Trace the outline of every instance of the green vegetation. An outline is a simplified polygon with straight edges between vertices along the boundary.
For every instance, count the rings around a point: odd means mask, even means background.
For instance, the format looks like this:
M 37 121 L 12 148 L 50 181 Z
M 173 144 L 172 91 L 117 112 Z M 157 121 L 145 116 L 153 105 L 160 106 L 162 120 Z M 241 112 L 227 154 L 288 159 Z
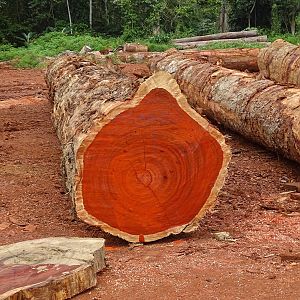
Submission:
M 94 50 L 114 49 L 128 41 L 133 42 L 138 42 L 148 45 L 150 51 L 163 51 L 171 47 L 170 40 L 174 38 L 215 33 L 226 30 L 241 30 L 253 27 L 257 28 L 263 33 L 268 34 L 270 42 L 280 37 L 294 44 L 300 44 L 300 0 L 113 0 L 95 0 L 91 1 L 75 0 L 0 0 L 0 61 L 12 60 L 13 64 L 19 67 L 37 67 L 42 65 L 45 57 L 55 55 L 66 50 L 78 51 L 85 45 L 90 45 Z M 254 47 L 262 47 L 258 43 L 224 43 L 218 42 L 200 48 L 203 49 Z
M 262 48 L 265 47 L 260 44 L 262 43 L 256 43 L 238 42 L 230 42 L 226 43 L 222 42 L 215 42 L 204 46 L 198 47 L 198 49 L 203 50 L 222 49 L 242 48 Z
M 124 44 L 125 41 L 121 38 L 111 38 L 95 37 L 88 34 L 76 35 L 69 35 L 59 32 L 51 32 L 39 37 L 23 47 L 14 47 L 8 44 L 0 45 L 0 61 L 12 60 L 12 62 L 15 66 L 24 68 L 41 66 L 45 57 L 54 56 L 67 50 L 74 51 L 80 51 L 84 45 L 88 45 L 94 49 L 99 51 L 110 48 L 110 49 L 114 49 Z M 172 46 L 171 45 L 162 43 L 156 43 L 152 39 L 144 40 L 139 39 L 138 42 L 148 45 L 150 51 L 164 51 Z

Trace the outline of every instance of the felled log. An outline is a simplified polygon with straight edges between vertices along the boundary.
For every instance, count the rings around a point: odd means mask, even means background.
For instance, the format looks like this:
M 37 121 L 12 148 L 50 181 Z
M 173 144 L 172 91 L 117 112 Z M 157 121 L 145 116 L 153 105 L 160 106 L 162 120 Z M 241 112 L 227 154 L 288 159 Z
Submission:
M 290 85 L 294 85 L 300 87 L 300 47 L 289 43 L 281 39 L 274 42 L 267 48 L 261 50 L 258 57 L 258 63 L 261 74 L 266 78 L 269 78 L 281 84 Z
M 258 34 L 257 30 L 251 30 L 253 31 L 248 31 L 230 32 L 220 33 L 208 35 L 200 36 L 189 37 L 185 38 L 175 39 L 171 42 L 176 43 L 183 43 L 201 41 L 217 40 L 226 39 L 235 39 L 240 38 L 253 37 L 258 36 Z
M 182 50 L 179 52 L 190 58 L 195 59 L 203 63 L 207 62 L 225 67 L 225 68 L 234 69 L 238 70 L 243 71 L 247 70 L 253 72 L 257 72 L 258 70 L 257 57 L 260 49 L 228 49 L 206 50 Z M 123 62 L 127 63 L 131 62 L 138 63 L 148 63 L 152 59 L 160 56 L 165 54 L 158 52 L 140 52 L 136 53 L 122 52 L 116 54 L 118 59 Z
M 169 235 L 193 230 L 206 211 L 214 204 L 216 196 L 223 183 L 231 153 L 225 144 L 223 136 L 189 106 L 172 76 L 165 72 L 158 72 L 141 84 L 112 66 L 97 66 L 74 55 L 65 55 L 56 59 L 48 68 L 46 76 L 54 106 L 53 118 L 55 127 L 63 148 L 63 163 L 65 167 L 67 186 L 73 199 L 78 217 L 89 224 L 100 226 L 103 230 L 132 242 L 147 242 L 159 239 Z
M 36 240 L 25 241 L 9 245 L 0 246 L 0 300 L 33 299 L 53 299 L 60 300 L 69 299 L 97 285 L 97 273 L 105 268 L 104 249 L 104 239 L 55 237 Z
M 123 51 L 128 52 L 146 52 L 148 51 L 148 47 L 145 45 L 134 43 L 126 43 L 128 44 L 124 44 L 123 49 Z
M 153 59 L 151 65 L 151 69 L 166 71 L 173 75 L 182 90 L 187 97 L 191 106 L 201 113 L 250 139 L 286 156 L 300 163 L 300 89 L 290 89 L 283 86 L 277 85 L 272 81 L 268 80 L 258 80 L 245 73 L 239 72 L 208 64 L 201 64 L 194 60 L 188 59 L 180 54 L 171 52 L 166 54 L 158 59 Z
M 267 42 L 267 36 L 256 36 L 258 37 L 253 37 L 234 39 L 225 39 L 219 40 L 199 41 L 194 42 L 178 43 L 174 43 L 174 45 L 180 49 L 186 49 L 190 48 L 206 46 L 207 45 L 218 42 L 227 43 L 241 42 L 250 43 L 254 42 L 259 43 L 261 43 L 266 46 L 270 44 L 268 43 Z
M 253 72 L 257 72 L 258 68 L 257 57 L 258 57 L 259 49 L 228 49 L 206 50 L 182 50 L 181 53 L 190 58 L 196 59 L 200 61 L 205 59 L 210 63 L 216 65 L 222 66 L 229 69 L 233 69 L 243 71 L 247 70 Z

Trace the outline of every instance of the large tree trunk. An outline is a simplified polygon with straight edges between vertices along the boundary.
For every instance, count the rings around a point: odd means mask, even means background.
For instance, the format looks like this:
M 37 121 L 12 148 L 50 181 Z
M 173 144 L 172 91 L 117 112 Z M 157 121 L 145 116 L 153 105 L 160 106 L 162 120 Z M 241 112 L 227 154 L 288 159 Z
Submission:
M 90 29 L 92 32 L 93 28 L 93 0 L 90 0 L 89 3 L 89 23 Z
M 227 0 L 222 0 L 222 4 L 221 7 L 219 27 L 222 33 L 228 32 L 229 28 L 228 19 L 228 15 Z
M 201 113 L 231 129 L 255 141 L 300 163 L 300 89 L 290 89 L 275 84 L 269 80 L 258 80 L 245 73 L 229 70 L 221 67 L 208 64 L 201 64 L 194 60 L 187 59 L 180 54 L 169 52 L 165 57 L 153 60 L 151 65 L 152 69 L 166 71 L 173 75 L 177 81 L 181 89 L 186 95 L 191 106 Z
M 175 80 L 166 72 L 158 72 L 140 85 L 138 81 L 121 73 L 119 69 L 103 65 L 97 66 L 76 56 L 65 55 L 56 59 L 48 68 L 46 77 L 54 104 L 53 120 L 63 151 L 63 163 L 65 167 L 67 186 L 72 196 L 78 216 L 87 223 L 99 226 L 105 231 L 132 242 L 149 242 L 169 235 L 193 230 L 204 213 L 214 204 L 216 196 L 223 183 L 231 153 L 225 144 L 223 136 L 189 106 L 186 99 L 181 92 Z
M 69 1 L 67 0 L 66 1 L 68 14 L 69 22 L 70 29 L 70 33 L 73 34 L 73 26 L 72 21 L 70 8 Z
M 185 49 L 199 47 L 208 45 L 214 43 L 218 42 L 227 43 L 242 42 L 249 43 L 256 42 L 261 43 L 265 43 L 262 45 L 269 45 L 267 42 L 267 36 L 255 36 L 257 37 L 252 37 L 233 39 L 211 40 L 205 41 L 188 42 L 184 43 L 175 43 L 174 45 L 181 49 Z
M 234 69 L 238 70 L 243 71 L 247 70 L 253 72 L 259 72 L 257 60 L 259 49 L 254 49 L 229 49 L 207 50 L 181 50 L 180 53 L 184 54 L 186 57 L 194 59 L 204 63 L 207 62 L 225 67 L 225 68 Z M 127 52 L 120 52 L 115 56 L 121 61 L 127 63 L 133 62 L 136 63 L 148 63 L 152 59 L 164 55 L 164 53 L 158 52 L 139 52 L 135 53 Z
M 259 70 L 258 67 L 257 58 L 259 53 L 259 49 L 229 49 L 207 50 L 185 50 L 179 51 L 186 56 L 190 58 L 201 60 L 205 59 L 210 63 L 217 65 L 222 66 L 229 69 L 233 69 L 243 71 L 247 70 L 252 72 L 256 72 Z
M 233 32 L 229 32 L 214 34 L 202 36 L 197 36 L 185 38 L 175 39 L 171 42 L 176 43 L 184 43 L 189 42 L 206 41 L 212 40 L 229 39 L 234 39 L 241 38 L 254 37 L 258 36 L 258 32 L 255 30 L 251 31 L 245 31 Z
M 300 88 L 300 47 L 289 43 L 283 40 L 279 39 L 274 42 L 267 48 L 261 50 L 258 56 L 258 65 L 261 73 L 265 78 L 269 78 L 281 84 L 290 85 L 294 85 Z

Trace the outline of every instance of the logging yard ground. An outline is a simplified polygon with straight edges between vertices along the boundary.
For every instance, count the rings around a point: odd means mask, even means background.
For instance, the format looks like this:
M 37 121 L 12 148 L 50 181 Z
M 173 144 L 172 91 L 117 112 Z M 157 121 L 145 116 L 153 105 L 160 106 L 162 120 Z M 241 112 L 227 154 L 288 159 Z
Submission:
M 61 154 L 60 146 L 51 121 L 51 105 L 47 97 L 47 88 L 44 81 L 43 70 L 34 69 L 28 70 L 15 69 L 6 63 L 0 63 L 0 177 L 1 181 L 0 198 L 0 245 L 26 240 L 54 236 L 100 237 L 106 238 L 107 269 L 98 275 L 98 286 L 74 299 L 250 299 L 300 299 L 300 200 L 291 198 L 284 188 L 284 182 L 300 181 L 300 170 L 296 163 L 287 160 L 261 147 L 248 142 L 239 136 L 221 128 L 233 153 L 226 182 L 218 198 L 217 205 L 201 222 L 198 230 L 190 234 L 183 234 L 145 245 L 131 245 L 119 239 L 106 234 L 73 218 L 71 210 L 71 201 L 65 192 L 60 165 Z M 215 236 L 216 232 L 230 232 L 231 240 L 219 241 Z

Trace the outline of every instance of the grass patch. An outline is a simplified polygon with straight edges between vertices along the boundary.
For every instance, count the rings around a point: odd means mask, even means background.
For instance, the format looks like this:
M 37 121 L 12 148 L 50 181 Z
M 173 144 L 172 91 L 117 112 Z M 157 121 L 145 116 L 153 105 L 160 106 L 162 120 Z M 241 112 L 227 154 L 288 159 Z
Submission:
M 207 45 L 198 47 L 198 49 L 203 50 L 223 49 L 242 48 L 264 48 L 265 46 L 260 43 L 256 43 L 238 42 L 214 42 Z
M 74 51 L 80 51 L 84 45 L 89 45 L 92 49 L 101 51 L 109 48 L 114 49 L 124 44 L 126 42 L 121 38 L 112 38 L 96 37 L 86 34 L 70 36 L 60 32 L 50 32 L 34 40 L 26 47 L 15 48 L 10 45 L 0 45 L 0 61 L 11 61 L 14 66 L 25 68 L 33 68 L 42 66 L 43 58 L 55 56 L 67 50 Z M 172 46 L 172 45 L 156 43 L 150 40 L 140 40 L 139 42 L 148 46 L 150 51 L 164 51 Z
M 300 45 L 300 33 L 295 34 L 297 35 L 286 34 L 282 35 L 272 35 L 269 37 L 269 41 L 273 42 L 274 41 L 278 39 L 283 39 L 288 42 L 296 45 Z

